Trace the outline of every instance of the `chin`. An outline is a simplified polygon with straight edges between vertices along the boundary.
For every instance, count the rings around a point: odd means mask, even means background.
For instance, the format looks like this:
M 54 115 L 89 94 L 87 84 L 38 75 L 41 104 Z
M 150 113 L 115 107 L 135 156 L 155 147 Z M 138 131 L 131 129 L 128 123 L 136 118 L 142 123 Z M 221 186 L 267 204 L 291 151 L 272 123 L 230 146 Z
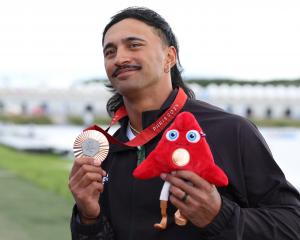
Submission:
M 134 94 L 138 92 L 136 91 L 140 91 L 142 88 L 135 85 L 135 86 L 128 84 L 125 83 L 124 85 L 122 84 L 124 86 L 118 86 L 113 88 L 116 89 L 117 92 L 123 96 L 133 95 Z

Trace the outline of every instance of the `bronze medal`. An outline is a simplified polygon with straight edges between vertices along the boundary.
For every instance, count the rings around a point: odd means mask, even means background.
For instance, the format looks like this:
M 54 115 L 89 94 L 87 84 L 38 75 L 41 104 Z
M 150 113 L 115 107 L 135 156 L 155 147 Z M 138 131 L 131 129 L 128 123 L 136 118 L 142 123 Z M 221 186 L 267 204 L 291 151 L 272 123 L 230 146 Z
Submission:
M 179 167 L 182 167 L 188 164 L 190 160 L 190 156 L 188 151 L 187 150 L 182 148 L 179 148 L 175 150 L 172 155 L 172 160 L 175 165 Z
M 82 132 L 76 139 L 73 146 L 73 147 L 75 158 L 84 157 L 91 157 L 93 158 L 101 164 L 104 161 L 108 154 L 109 148 L 109 143 L 105 135 L 98 131 L 94 130 L 89 130 Z

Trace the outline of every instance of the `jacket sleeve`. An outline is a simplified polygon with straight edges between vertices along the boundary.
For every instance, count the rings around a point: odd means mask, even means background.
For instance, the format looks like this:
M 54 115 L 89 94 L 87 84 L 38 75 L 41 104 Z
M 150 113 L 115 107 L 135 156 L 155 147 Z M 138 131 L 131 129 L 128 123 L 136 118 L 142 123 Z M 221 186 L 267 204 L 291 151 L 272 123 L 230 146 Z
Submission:
M 247 202 L 246 206 L 241 206 L 235 201 L 226 196 L 222 196 L 222 205 L 221 210 L 212 223 L 205 228 L 200 230 L 200 234 L 203 239 L 216 240 L 251 240 L 255 239 L 262 240 L 300 240 L 300 196 L 298 191 L 286 180 L 284 175 L 274 160 L 270 151 L 265 141 L 255 126 L 246 121 L 241 123 L 238 133 L 239 143 L 239 152 L 241 164 L 241 170 L 242 174 L 238 174 L 244 179 L 235 178 L 245 182 L 246 194 Z
M 78 218 L 78 211 L 76 205 L 75 205 L 73 209 L 73 211 L 71 219 L 71 230 L 72 240 L 114 240 L 114 234 L 111 226 L 110 223 L 104 214 L 100 214 L 99 218 L 95 224 L 87 225 L 81 224 Z

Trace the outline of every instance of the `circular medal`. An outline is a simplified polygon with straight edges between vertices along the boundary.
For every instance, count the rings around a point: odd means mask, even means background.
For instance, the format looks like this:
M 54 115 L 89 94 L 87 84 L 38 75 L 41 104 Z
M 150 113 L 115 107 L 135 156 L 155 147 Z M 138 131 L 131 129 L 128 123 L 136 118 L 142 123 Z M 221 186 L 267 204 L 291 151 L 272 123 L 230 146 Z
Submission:
M 100 162 L 98 163 L 100 164 L 104 161 L 108 154 L 109 148 L 109 143 L 105 135 L 98 131 L 94 130 L 89 130 L 82 132 L 76 139 L 73 146 L 73 147 L 75 158 L 82 157 L 91 157 Z
M 172 155 L 172 160 L 175 165 L 179 167 L 182 167 L 188 164 L 190 160 L 190 156 L 188 151 L 187 150 L 182 148 L 179 148 L 175 150 Z

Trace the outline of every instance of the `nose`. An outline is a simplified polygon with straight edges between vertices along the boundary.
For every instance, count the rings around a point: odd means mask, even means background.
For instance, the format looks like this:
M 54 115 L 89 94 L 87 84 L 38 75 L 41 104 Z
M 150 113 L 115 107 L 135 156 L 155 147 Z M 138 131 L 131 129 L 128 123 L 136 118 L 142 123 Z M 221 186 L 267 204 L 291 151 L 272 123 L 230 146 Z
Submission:
M 130 57 L 129 52 L 122 48 L 119 48 L 116 54 L 115 59 L 115 65 L 118 66 L 122 66 L 122 65 L 130 63 Z

